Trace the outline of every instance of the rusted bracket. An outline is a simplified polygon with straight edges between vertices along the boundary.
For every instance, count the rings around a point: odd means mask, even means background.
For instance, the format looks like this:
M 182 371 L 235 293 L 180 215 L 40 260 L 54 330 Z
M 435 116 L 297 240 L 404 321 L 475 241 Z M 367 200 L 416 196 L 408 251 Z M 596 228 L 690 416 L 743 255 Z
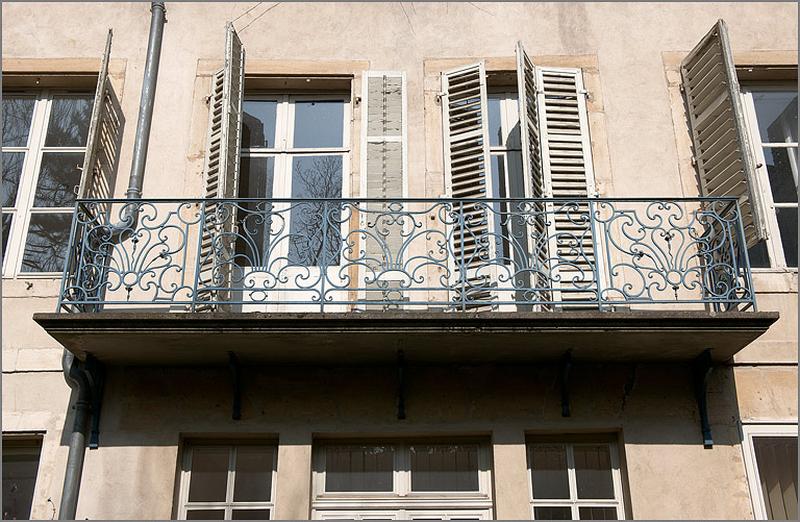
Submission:
M 710 350 L 708 348 L 698 356 L 694 361 L 692 366 L 694 390 L 699 412 L 700 420 L 700 424 L 704 447 L 709 448 L 713 448 L 713 439 L 711 431 L 708 413 L 707 394 L 707 389 L 708 379 L 713 369 Z
M 232 420 L 241 420 L 241 386 L 239 361 L 234 352 L 230 351 L 228 352 L 229 360 L 229 368 L 231 373 L 233 389 Z
M 403 350 L 398 350 L 397 355 L 397 384 L 396 409 L 397 419 L 402 420 L 406 419 L 405 400 L 406 383 L 405 378 L 406 371 L 405 364 L 405 359 Z
M 561 358 L 559 379 L 561 391 L 561 401 L 562 417 L 570 417 L 569 385 L 569 379 L 572 366 L 571 350 L 568 350 Z

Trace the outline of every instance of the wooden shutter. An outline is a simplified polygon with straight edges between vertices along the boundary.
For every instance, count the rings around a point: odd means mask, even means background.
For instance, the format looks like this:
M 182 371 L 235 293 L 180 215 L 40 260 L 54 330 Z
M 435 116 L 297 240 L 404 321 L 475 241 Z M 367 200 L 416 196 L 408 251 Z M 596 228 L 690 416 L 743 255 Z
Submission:
M 549 231 L 549 254 L 552 286 L 554 293 L 553 299 L 566 302 L 574 300 L 595 300 L 597 289 L 595 278 L 595 251 L 587 198 L 595 195 L 586 95 L 580 69 L 566 68 L 537 67 L 537 79 L 540 86 L 538 101 L 542 147 L 543 183 L 545 194 L 555 200 L 548 211 Z M 560 197 L 574 202 L 569 204 L 557 201 Z
M 207 147 L 204 170 L 205 180 L 205 225 L 202 232 L 200 252 L 200 272 L 198 280 L 198 300 L 214 302 L 229 300 L 230 292 L 222 289 L 229 288 L 235 253 L 235 234 L 236 216 L 235 205 L 215 202 L 215 199 L 234 198 L 238 195 L 239 161 L 241 135 L 245 50 L 232 24 L 228 23 L 226 29 L 225 57 L 223 68 L 214 75 L 209 100 L 209 118 L 207 134 Z M 213 305 L 203 309 L 215 309 Z
M 492 196 L 488 131 L 486 80 L 484 63 L 480 62 L 442 73 L 443 93 L 442 97 L 445 171 L 448 193 L 453 198 L 486 198 Z M 463 207 L 465 226 L 456 224 L 451 232 L 453 238 L 452 271 L 455 294 L 453 300 L 488 301 L 495 299 L 492 290 L 496 285 L 496 268 L 492 263 L 496 256 L 494 230 L 494 217 L 485 204 L 477 203 L 465 203 Z
M 78 198 L 112 198 L 114 189 L 118 160 L 121 134 L 124 120 L 121 109 L 108 77 L 108 71 L 113 33 L 109 30 L 99 72 L 88 133 L 87 144 L 82 167 L 82 174 L 78 190 Z
M 401 249 L 403 243 L 402 224 L 388 214 L 382 217 L 381 212 L 388 210 L 390 201 L 405 197 L 407 193 L 406 180 L 406 108 L 405 75 L 401 72 L 366 71 L 363 76 L 364 84 L 362 99 L 362 156 L 363 187 L 366 198 L 388 199 L 386 203 L 367 203 L 368 214 L 362 217 L 368 222 L 370 235 L 365 239 L 367 289 L 365 298 L 370 301 L 402 300 L 403 295 L 398 289 L 399 281 L 386 280 L 387 273 L 395 269 L 402 270 Z M 378 282 L 373 279 L 378 275 L 384 275 Z
M 757 181 L 754 162 L 747 136 L 738 80 L 733 60 L 725 22 L 720 19 L 681 63 L 682 87 L 686 101 L 694 149 L 694 158 L 699 176 L 702 195 L 706 197 L 735 197 L 739 200 L 747 245 L 751 246 L 767 237 L 763 214 L 764 206 Z

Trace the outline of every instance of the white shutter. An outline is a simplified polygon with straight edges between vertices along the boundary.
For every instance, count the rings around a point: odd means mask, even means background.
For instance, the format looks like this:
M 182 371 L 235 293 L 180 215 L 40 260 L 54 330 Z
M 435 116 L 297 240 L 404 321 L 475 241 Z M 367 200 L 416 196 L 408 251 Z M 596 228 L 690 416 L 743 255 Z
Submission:
M 567 68 L 537 67 L 537 80 L 541 87 L 538 98 L 542 147 L 543 180 L 545 194 L 555 199 L 564 198 L 577 202 L 566 205 L 555 200 L 549 210 L 549 254 L 552 286 L 554 293 L 553 299 L 565 302 L 577 300 L 595 300 L 598 287 L 595 275 L 595 253 L 587 198 L 595 196 L 595 191 L 585 90 L 580 69 Z
M 124 120 L 119 104 L 108 78 L 108 71 L 113 33 L 109 29 L 97 81 L 96 88 L 82 169 L 82 174 L 78 190 L 78 198 L 112 198 L 114 188 L 122 127 Z
M 445 172 L 448 194 L 453 198 L 487 198 L 493 195 L 491 184 L 486 84 L 485 63 L 481 62 L 442 73 L 443 89 L 442 101 Z M 496 285 L 496 266 L 492 263 L 496 258 L 494 215 L 484 203 L 464 203 L 463 208 L 465 227 L 456 223 L 451 232 L 453 238 L 452 281 L 455 285 L 453 300 L 490 301 L 496 298 L 492 290 Z
M 198 280 L 198 301 L 224 301 L 229 299 L 230 292 L 218 289 L 229 287 L 235 252 L 235 239 L 234 234 L 237 216 L 234 205 L 218 205 L 213 199 L 238 197 L 239 161 L 243 98 L 245 53 L 244 48 L 232 24 L 228 22 L 226 29 L 225 57 L 223 68 L 214 75 L 209 100 L 209 117 L 206 156 L 204 170 L 206 186 L 205 225 L 202 234 L 200 253 L 200 272 Z
M 746 132 L 744 113 L 740 97 L 740 90 L 729 41 L 725 22 L 720 20 L 681 63 L 682 86 L 686 100 L 694 150 L 694 156 L 699 176 L 702 195 L 706 197 L 735 197 L 739 200 L 747 245 L 751 246 L 767 237 L 763 214 L 764 207 L 757 181 L 753 158 Z
M 362 274 L 366 290 L 366 301 L 402 301 L 403 295 L 399 289 L 400 281 L 391 279 L 391 270 L 404 270 L 400 257 L 403 240 L 403 226 L 388 214 L 381 214 L 389 209 L 389 202 L 406 196 L 406 108 L 405 73 L 396 71 L 365 71 L 363 76 L 362 115 L 362 189 L 366 198 L 388 199 L 387 203 L 368 203 L 365 208 L 369 211 L 362 216 L 362 229 L 371 232 L 365 238 L 366 261 Z M 387 305 L 368 305 L 368 308 L 387 308 Z M 381 276 L 376 282 L 376 276 Z

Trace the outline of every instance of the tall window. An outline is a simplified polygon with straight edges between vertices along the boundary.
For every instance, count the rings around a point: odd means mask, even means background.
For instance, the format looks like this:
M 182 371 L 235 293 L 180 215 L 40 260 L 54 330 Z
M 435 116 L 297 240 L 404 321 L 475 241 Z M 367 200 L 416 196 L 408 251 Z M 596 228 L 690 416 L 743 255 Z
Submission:
M 38 274 L 57 275 L 63 270 L 77 188 L 80 183 L 81 173 L 94 97 L 88 94 L 45 91 L 16 94 L 4 94 L 2 108 L 3 117 L 2 168 L 3 183 L 0 196 L 2 207 L 2 228 L 3 274 L 7 276 Z
M 344 175 L 349 169 L 349 95 L 251 95 L 243 103 L 242 153 L 238 196 L 245 198 L 290 198 L 302 200 L 312 198 L 341 198 L 345 192 Z M 337 223 L 340 212 L 335 205 L 316 202 L 292 204 L 289 214 L 288 240 L 279 241 L 273 248 L 286 248 L 287 252 L 275 252 L 272 258 L 287 257 L 290 265 L 310 266 L 337 264 L 339 245 L 329 238 L 339 236 Z M 257 204 L 247 204 L 240 220 L 245 228 L 244 235 L 255 240 L 251 245 L 239 245 L 240 253 L 252 267 L 260 265 L 270 248 L 270 215 L 266 220 L 253 209 L 264 207 Z
M 755 518 L 774 520 L 798 520 L 798 441 L 796 424 L 772 425 L 759 424 L 755 425 L 743 425 L 744 438 L 743 448 Z
M 534 519 L 569 520 L 597 520 L 624 519 L 621 479 L 618 456 L 615 443 L 578 442 L 572 443 L 555 443 L 549 442 L 529 442 L 528 447 L 528 464 L 530 472 L 532 513 Z
M 195 520 L 263 520 L 272 518 L 274 503 L 274 494 L 277 448 L 273 445 L 243 445 L 187 445 L 184 451 L 180 491 L 179 519 Z
M 38 469 L 42 441 L 38 439 L 3 437 L 2 464 L 2 486 L 3 490 L 2 503 L 2 520 L 30 519 L 32 504 Z
M 490 520 L 492 507 L 488 449 L 486 445 L 474 442 L 393 441 L 356 443 L 327 442 L 315 448 L 314 461 L 314 493 L 313 506 L 315 519 L 345 519 L 368 520 L 372 519 L 465 520 Z
M 745 87 L 743 95 L 751 142 L 754 150 L 758 178 L 767 211 L 766 220 L 769 238 L 750 249 L 751 265 L 755 267 L 798 267 L 798 227 L 798 95 L 795 85 L 767 87 Z

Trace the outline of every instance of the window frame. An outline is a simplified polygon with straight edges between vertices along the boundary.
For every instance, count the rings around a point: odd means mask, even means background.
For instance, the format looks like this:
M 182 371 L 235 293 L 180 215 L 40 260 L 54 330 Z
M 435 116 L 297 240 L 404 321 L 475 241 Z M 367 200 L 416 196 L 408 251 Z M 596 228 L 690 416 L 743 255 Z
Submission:
M 42 456 L 44 443 L 44 434 L 41 432 L 2 432 L 3 457 L 8 454 L 27 455 L 32 455 L 35 451 L 37 458 L 36 473 L 32 490 L 32 498 L 29 512 L 27 516 L 30 518 L 33 512 L 34 502 L 41 475 Z
M 751 268 L 755 272 L 797 272 L 799 267 L 792 267 L 787 265 L 777 218 L 777 208 L 798 208 L 798 203 L 776 203 L 773 198 L 764 151 L 764 147 L 794 149 L 796 153 L 795 158 L 800 160 L 800 142 L 766 143 L 762 141 L 759 130 L 758 120 L 752 95 L 754 91 L 795 91 L 797 86 L 790 81 L 771 81 L 767 82 L 742 82 L 740 96 L 744 110 L 745 122 L 756 168 L 756 177 L 759 191 L 764 202 L 765 213 L 764 220 L 766 224 L 769 237 L 765 240 L 770 267 Z
M 194 443 L 190 442 L 183 444 L 179 488 L 177 518 L 185 521 L 190 510 L 224 510 L 223 520 L 231 520 L 233 509 L 242 510 L 250 509 L 269 510 L 270 518 L 274 520 L 277 477 L 278 444 L 273 442 L 253 441 L 238 441 L 230 442 L 202 441 Z M 237 449 L 241 447 L 256 447 L 271 448 L 273 452 L 273 468 L 271 472 L 271 488 L 269 501 L 233 501 Z M 226 488 L 226 501 L 189 502 L 188 498 L 191 475 L 192 454 L 195 449 L 213 449 L 226 448 L 228 451 L 228 464 Z
M 755 451 L 753 440 L 756 437 L 798 437 L 798 425 L 796 420 L 778 421 L 741 423 L 742 435 L 742 449 L 753 514 L 755 520 L 768 520 L 767 515 Z
M 531 519 L 536 521 L 535 512 L 535 507 L 570 507 L 572 520 L 580 520 L 579 507 L 607 507 L 616 508 L 618 521 L 626 519 L 619 449 L 617 442 L 600 440 L 594 441 L 587 440 L 573 441 L 567 439 L 562 441 L 552 440 L 538 440 L 534 439 L 526 442 L 526 449 L 528 480 L 528 488 Z M 577 495 L 577 484 L 574 459 L 574 446 L 597 446 L 605 445 L 609 447 L 614 499 L 579 499 Z M 534 499 L 533 494 L 533 485 L 531 465 L 532 459 L 532 448 L 537 445 L 542 446 L 564 445 L 566 452 L 568 480 L 570 499 Z
M 88 91 L 44 88 L 15 90 L 2 93 L 8 96 L 17 96 L 32 97 L 35 101 L 30 124 L 27 143 L 21 147 L 2 147 L 2 153 L 23 152 L 24 156 L 14 207 L 3 207 L 3 213 L 13 215 L 2 265 L 2 279 L 61 279 L 63 272 L 63 266 L 59 271 L 47 272 L 28 272 L 21 270 L 32 216 L 48 214 L 61 215 L 69 214 L 69 220 L 72 224 L 75 207 L 34 207 L 34 201 L 44 154 L 49 152 L 78 153 L 85 155 L 87 144 L 80 147 L 61 147 L 45 146 L 54 97 L 86 97 L 94 99 L 94 94 Z M 74 187 L 76 192 L 81 181 L 79 176 L 79 184 Z M 82 170 L 83 157 L 79 166 Z
M 469 439 L 442 439 L 367 440 L 328 439 L 315 443 L 313 451 L 312 482 L 312 518 L 316 520 L 327 519 L 351 519 L 362 520 L 380 518 L 385 520 L 389 515 L 394 519 L 411 519 L 415 516 L 473 516 L 491 520 L 494 507 L 493 501 L 490 445 L 483 440 Z M 325 464 L 327 447 L 347 444 L 385 445 L 394 447 L 393 478 L 393 487 L 391 492 L 325 492 Z M 427 444 L 477 445 L 478 454 L 478 490 L 474 492 L 460 491 L 411 491 L 410 446 Z

